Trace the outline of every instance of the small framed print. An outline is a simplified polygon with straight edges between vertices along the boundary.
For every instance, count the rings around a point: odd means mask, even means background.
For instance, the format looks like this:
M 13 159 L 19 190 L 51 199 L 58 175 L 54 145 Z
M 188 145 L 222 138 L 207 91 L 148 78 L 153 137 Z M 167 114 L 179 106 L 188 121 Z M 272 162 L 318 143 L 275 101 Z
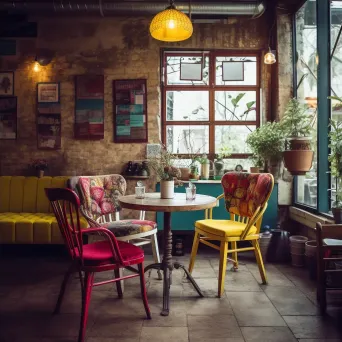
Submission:
M 242 61 L 225 61 L 227 62 L 223 62 L 222 66 L 223 70 L 222 75 L 222 80 L 225 81 L 244 81 L 244 62 Z
M 3 71 L 1 72 L 0 73 L 0 96 L 13 96 L 14 94 L 14 72 L 10 71 Z
M 203 67 L 202 62 L 198 63 L 181 63 L 180 66 L 180 80 L 195 81 L 202 81 L 203 77 L 202 72 Z
M 42 82 L 37 84 L 37 102 L 40 103 L 59 103 L 60 98 L 59 97 L 59 83 L 46 82 Z

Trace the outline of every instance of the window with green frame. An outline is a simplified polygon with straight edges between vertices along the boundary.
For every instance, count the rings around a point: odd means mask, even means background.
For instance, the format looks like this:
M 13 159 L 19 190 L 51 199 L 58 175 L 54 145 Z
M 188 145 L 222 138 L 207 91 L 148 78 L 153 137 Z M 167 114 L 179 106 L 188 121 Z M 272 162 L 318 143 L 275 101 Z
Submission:
M 328 161 L 329 147 L 328 135 L 330 128 L 329 122 L 331 118 L 338 121 L 342 121 L 342 106 L 329 99 L 331 95 L 341 97 L 342 91 L 342 0 L 335 1 L 309 0 L 294 14 L 294 59 L 295 63 L 294 92 L 297 98 L 308 105 L 309 109 L 316 117 L 316 127 L 314 131 L 312 143 L 315 155 L 312 169 L 304 176 L 295 178 L 295 195 L 294 199 L 296 204 L 321 213 L 329 213 L 335 196 L 334 181 L 330 176 L 330 166 Z

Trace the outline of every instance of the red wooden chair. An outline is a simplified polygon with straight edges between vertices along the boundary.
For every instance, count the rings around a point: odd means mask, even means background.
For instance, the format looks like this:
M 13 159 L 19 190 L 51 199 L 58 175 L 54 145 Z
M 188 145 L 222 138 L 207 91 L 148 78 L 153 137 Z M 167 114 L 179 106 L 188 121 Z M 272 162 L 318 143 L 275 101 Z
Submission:
M 112 282 L 116 282 L 119 297 L 122 297 L 122 292 L 120 280 L 140 276 L 141 293 L 147 317 L 151 319 L 150 310 L 148 304 L 145 285 L 143 264 L 144 260 L 144 253 L 142 249 L 129 243 L 117 240 L 112 232 L 105 228 L 99 227 L 92 228 L 92 227 L 81 230 L 80 226 L 79 213 L 80 201 L 76 193 L 69 189 L 55 188 L 44 189 L 54 211 L 57 220 L 66 246 L 72 260 L 72 262 L 63 280 L 54 313 L 59 313 L 67 283 L 71 274 L 78 271 L 80 279 L 82 294 L 82 309 L 78 342 L 83 342 L 85 337 L 86 327 L 92 287 L 107 284 Z M 94 232 L 104 236 L 107 240 L 84 245 L 82 241 L 83 235 Z M 115 278 L 108 280 L 94 283 L 94 274 L 97 272 L 107 271 L 114 270 Z M 126 276 L 120 277 L 119 272 L 119 268 L 127 268 L 134 273 Z M 138 270 L 132 267 L 132 265 L 138 265 Z

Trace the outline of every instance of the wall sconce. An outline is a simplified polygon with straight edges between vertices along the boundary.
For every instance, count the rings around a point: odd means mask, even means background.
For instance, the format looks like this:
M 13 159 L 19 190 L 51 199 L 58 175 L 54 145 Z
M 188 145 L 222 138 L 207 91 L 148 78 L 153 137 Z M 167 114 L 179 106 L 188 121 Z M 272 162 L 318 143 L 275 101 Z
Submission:
M 53 57 L 51 53 L 47 51 L 44 52 L 40 51 L 39 54 L 36 55 L 34 64 L 33 69 L 35 72 L 39 72 L 40 71 L 42 66 L 44 67 L 51 63 L 51 61 Z
M 276 63 L 276 60 L 275 51 L 271 51 L 270 47 L 269 50 L 264 56 L 264 63 L 267 64 L 272 64 Z

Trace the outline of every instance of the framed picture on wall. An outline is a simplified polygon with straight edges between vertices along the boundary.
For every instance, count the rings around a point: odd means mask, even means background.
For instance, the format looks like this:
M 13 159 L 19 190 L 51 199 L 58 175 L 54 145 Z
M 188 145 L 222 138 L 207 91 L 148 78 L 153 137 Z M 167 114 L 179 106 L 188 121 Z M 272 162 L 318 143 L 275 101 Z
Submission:
M 147 109 L 147 96 L 146 79 L 132 79 L 128 80 L 113 80 L 114 123 L 114 142 L 119 143 L 140 143 L 149 141 L 148 140 Z
M 17 137 L 17 97 L 0 97 L 0 140 L 15 140 Z
M 99 140 L 104 138 L 104 75 L 78 75 L 75 80 L 75 116 L 74 135 L 76 139 L 93 140 Z
M 59 103 L 60 100 L 59 95 L 59 83 L 46 82 L 42 82 L 37 84 L 37 99 L 38 103 Z
M 1 71 L 0 74 L 0 96 L 10 96 L 14 95 L 14 72 L 10 71 Z

